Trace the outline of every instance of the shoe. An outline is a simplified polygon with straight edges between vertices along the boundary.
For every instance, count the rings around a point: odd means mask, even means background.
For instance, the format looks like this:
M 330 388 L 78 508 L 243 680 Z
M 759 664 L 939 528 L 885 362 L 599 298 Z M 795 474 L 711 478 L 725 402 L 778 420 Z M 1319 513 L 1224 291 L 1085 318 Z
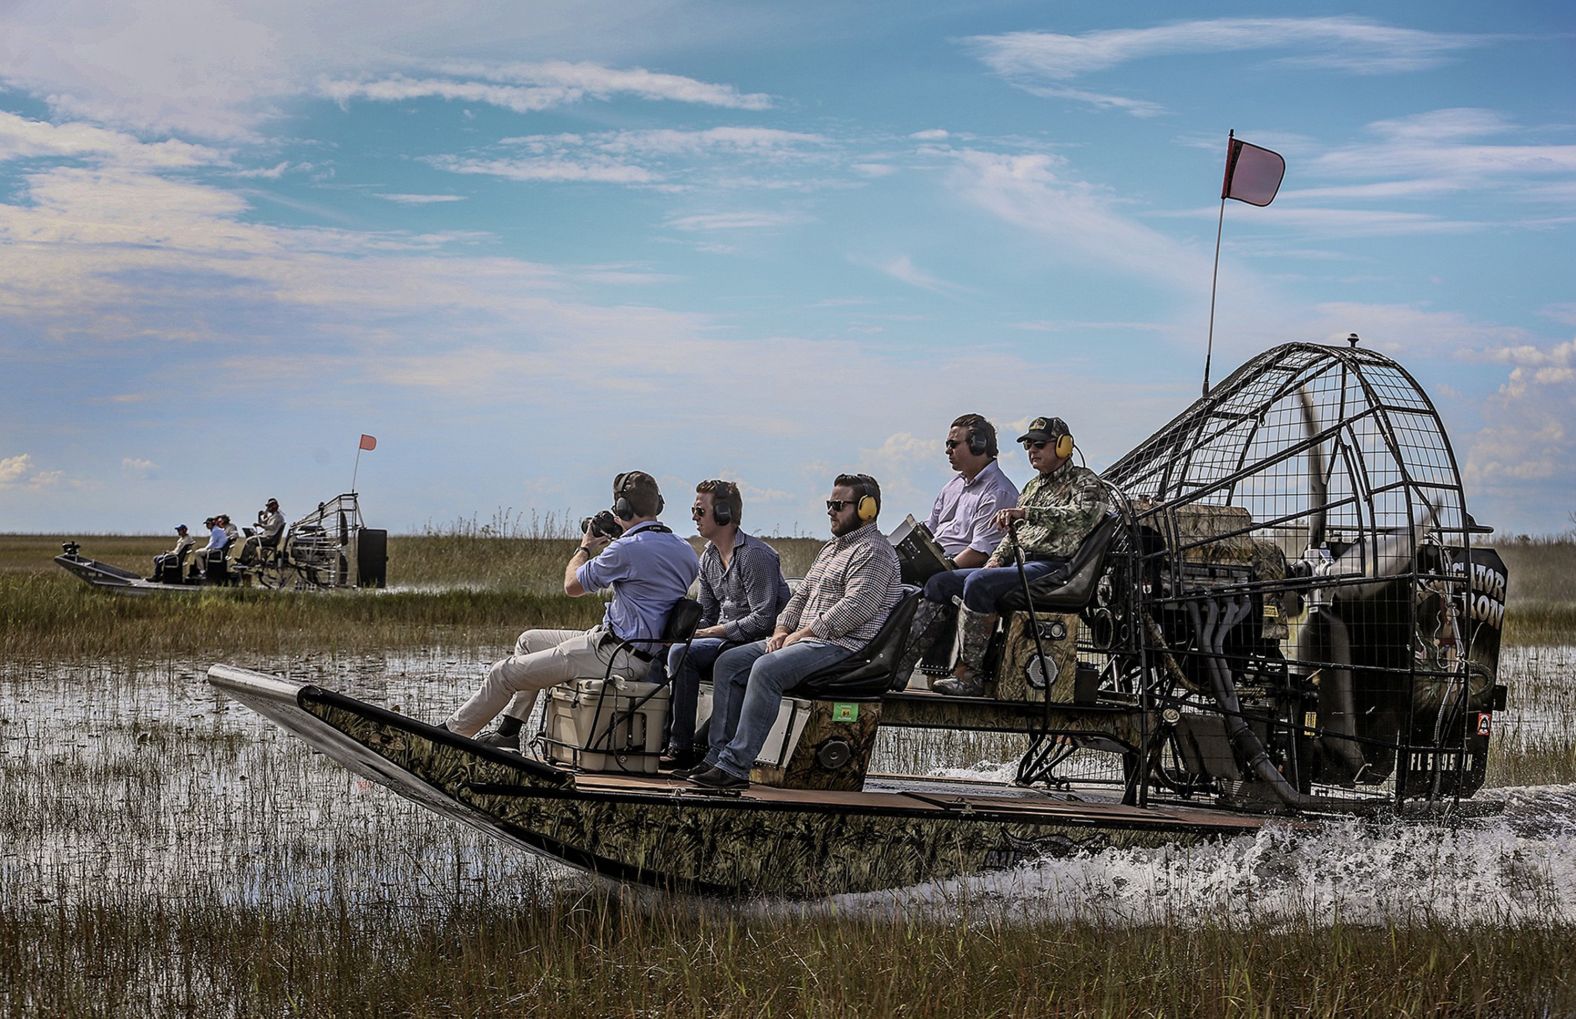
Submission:
M 930 687 L 932 691 L 950 696 L 980 697 L 984 695 L 984 686 L 975 678 L 963 679 L 954 677 L 932 681 Z
M 505 735 L 495 729 L 477 735 L 473 740 L 481 745 L 518 753 L 521 749 L 520 733 Z
M 706 756 L 705 751 L 697 748 L 669 748 L 662 753 L 659 758 L 659 769 L 665 770 L 669 769 L 690 771 L 695 769 L 696 765 L 702 762 Z
M 718 767 L 713 766 L 688 776 L 688 781 L 704 788 L 722 791 L 740 790 L 747 789 L 750 784 L 749 779 L 736 777 Z
M 714 765 L 708 764 L 703 758 L 693 765 L 672 771 L 671 776 L 676 779 L 686 780 L 692 778 L 700 773 L 711 769 Z

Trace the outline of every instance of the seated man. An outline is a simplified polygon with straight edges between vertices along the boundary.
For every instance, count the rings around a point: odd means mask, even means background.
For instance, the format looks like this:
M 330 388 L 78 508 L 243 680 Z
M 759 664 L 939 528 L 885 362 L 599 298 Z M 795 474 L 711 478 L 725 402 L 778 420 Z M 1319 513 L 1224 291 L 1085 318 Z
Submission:
M 519 635 L 514 654 L 493 664 L 479 690 L 442 725 L 452 732 L 473 737 L 502 710 L 506 711 L 496 731 L 480 740 L 488 745 L 519 749 L 522 724 L 529 716 L 539 690 L 581 679 L 643 679 L 657 653 L 666 620 L 676 603 L 685 596 L 698 571 L 697 557 L 689 545 L 656 519 L 664 504 L 655 479 L 641 471 L 619 474 L 614 480 L 612 512 L 625 529 L 616 541 L 597 533 L 589 520 L 580 544 L 565 567 L 564 592 L 578 598 L 611 586 L 614 594 L 601 623 L 589 630 L 531 629 Z
M 875 525 L 881 495 L 877 482 L 867 475 L 838 475 L 827 505 L 833 539 L 824 546 L 779 617 L 772 637 L 726 651 L 716 660 L 710 748 L 705 761 L 686 777 L 700 786 L 715 789 L 739 789 L 749 786 L 748 775 L 777 715 L 783 694 L 814 673 L 843 661 L 869 644 L 900 597 L 899 566 L 896 552 Z
M 155 555 L 153 559 L 153 575 L 147 579 L 151 581 L 159 581 L 163 579 L 165 563 L 171 563 L 178 570 L 186 557 L 195 544 L 197 539 L 189 535 L 187 525 L 181 524 L 175 528 L 177 539 L 174 547 L 169 551 Z
M 204 524 L 209 530 L 209 540 L 207 545 L 199 551 L 193 564 L 193 572 L 197 575 L 206 575 L 208 559 L 211 553 L 217 552 L 221 554 L 229 547 L 231 536 L 224 525 L 226 519 L 221 515 L 205 519 Z
M 700 558 L 699 602 L 703 608 L 700 624 L 688 649 L 676 645 L 670 652 L 667 672 L 671 680 L 672 699 L 667 749 L 660 763 L 684 769 L 697 763 L 705 754 L 705 740 L 696 746 L 695 719 L 700 682 L 709 677 L 716 659 L 724 650 L 770 636 L 782 608 L 790 600 L 790 590 L 782 574 L 778 553 L 770 545 L 741 531 L 742 497 L 735 483 L 711 479 L 698 484 L 692 514 L 699 534 L 708 541 Z
M 257 529 L 245 539 L 239 558 L 242 563 L 249 563 L 257 559 L 263 548 L 276 548 L 285 527 L 285 521 L 276 498 L 269 498 L 264 509 L 259 511 L 257 518 Z
M 1002 471 L 997 460 L 999 451 L 995 426 L 979 414 L 963 414 L 953 421 L 945 442 L 946 455 L 955 474 L 938 495 L 925 524 L 955 570 L 982 566 L 1001 540 L 1003 531 L 994 521 L 999 510 L 1018 505 L 1018 489 Z M 908 646 L 898 672 L 904 677 L 931 651 L 950 652 L 951 625 L 956 617 L 950 600 L 944 603 L 921 601 L 911 625 Z
M 985 654 L 997 622 L 997 601 L 1022 583 L 1016 564 L 1019 541 L 1025 558 L 1024 570 L 1030 582 L 1066 563 L 1110 509 L 1107 492 L 1094 471 L 1071 464 L 1074 442 L 1066 423 L 1055 417 L 1038 417 L 1019 438 L 1037 475 L 1024 486 L 1018 507 L 997 511 L 996 524 L 1006 530 L 1014 520 L 1024 521 L 1016 543 L 1010 533 L 998 545 L 983 568 L 936 574 L 925 586 L 925 601 L 943 604 L 960 595 L 963 605 L 959 620 L 959 654 L 952 678 L 933 682 L 932 689 L 949 695 L 978 696 L 984 693 L 983 663 Z

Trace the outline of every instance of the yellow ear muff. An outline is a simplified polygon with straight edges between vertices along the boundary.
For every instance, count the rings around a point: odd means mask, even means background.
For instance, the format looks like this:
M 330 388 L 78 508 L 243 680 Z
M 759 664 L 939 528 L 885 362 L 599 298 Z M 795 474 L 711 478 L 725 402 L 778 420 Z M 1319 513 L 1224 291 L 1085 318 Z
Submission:
M 856 508 L 857 517 L 863 523 L 867 523 L 876 519 L 879 511 L 879 505 L 874 497 L 866 495 L 860 498 Z
M 1065 433 L 1057 438 L 1055 448 L 1055 454 L 1060 459 L 1067 459 L 1071 457 L 1074 449 L 1074 441 L 1073 436 L 1069 433 Z

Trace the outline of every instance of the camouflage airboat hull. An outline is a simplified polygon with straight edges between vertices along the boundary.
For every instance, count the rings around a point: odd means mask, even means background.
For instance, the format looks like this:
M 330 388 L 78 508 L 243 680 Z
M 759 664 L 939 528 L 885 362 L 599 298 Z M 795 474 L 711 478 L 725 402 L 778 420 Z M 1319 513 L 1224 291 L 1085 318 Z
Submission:
M 1078 802 L 1024 790 L 923 780 L 872 780 L 861 793 L 755 787 L 739 796 L 710 795 L 665 777 L 580 774 L 487 748 L 419 721 L 319 688 L 219 664 L 210 670 L 208 681 L 348 768 L 418 803 L 516 845 L 609 878 L 707 894 L 809 897 L 896 887 L 1018 865 L 1035 859 L 1108 847 L 1157 845 L 1252 833 L 1265 819 L 1189 808 L 1143 809 L 1106 802 Z

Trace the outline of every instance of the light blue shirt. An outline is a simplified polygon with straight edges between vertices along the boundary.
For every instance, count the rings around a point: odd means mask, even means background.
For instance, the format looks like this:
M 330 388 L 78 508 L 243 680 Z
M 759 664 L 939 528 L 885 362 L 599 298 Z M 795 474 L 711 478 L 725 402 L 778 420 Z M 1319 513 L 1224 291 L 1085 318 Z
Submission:
M 1000 542 L 1003 532 L 993 524 L 992 519 L 997 511 L 1018 506 L 1019 490 L 1002 472 L 996 460 L 992 460 L 970 482 L 960 473 L 947 483 L 938 496 L 926 524 L 935 539 L 949 557 L 955 557 L 968 548 L 990 555 Z
M 576 579 L 588 591 L 611 587 L 615 594 L 605 613 L 603 624 L 620 638 L 634 643 L 642 652 L 655 653 L 655 645 L 637 643 L 659 639 L 669 612 L 687 593 L 698 572 L 698 559 L 688 542 L 648 522 L 637 526 L 609 544 L 599 555 L 576 570 Z
M 223 527 L 215 525 L 211 531 L 209 544 L 203 551 L 217 550 L 224 547 L 229 539 L 229 535 Z

